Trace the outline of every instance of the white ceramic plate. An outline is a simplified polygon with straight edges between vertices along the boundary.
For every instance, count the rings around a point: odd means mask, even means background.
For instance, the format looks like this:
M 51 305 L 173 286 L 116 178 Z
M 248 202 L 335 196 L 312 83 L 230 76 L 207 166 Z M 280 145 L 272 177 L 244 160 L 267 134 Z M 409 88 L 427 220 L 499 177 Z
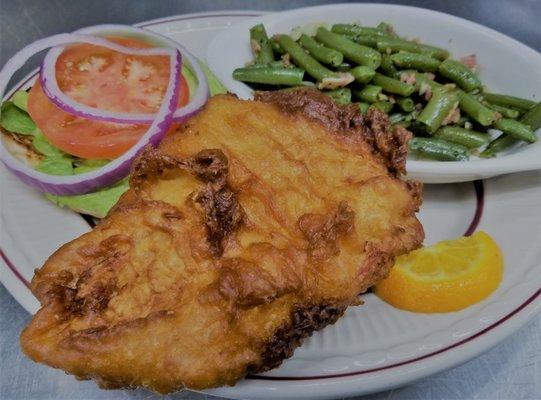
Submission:
M 486 27 L 446 14 L 419 8 L 378 4 L 339 4 L 294 10 L 257 17 L 234 26 L 216 37 L 208 48 L 207 57 L 210 67 L 231 91 L 243 98 L 251 98 L 252 90 L 243 83 L 233 80 L 232 71 L 254 59 L 249 44 L 249 28 L 257 23 L 264 23 L 269 35 L 288 32 L 294 28 L 308 23 L 323 22 L 330 24 L 341 22 L 360 22 L 364 25 L 374 26 L 383 21 L 391 23 L 400 35 L 412 38 L 420 38 L 423 42 L 449 49 L 455 58 L 474 53 L 477 55 L 481 80 L 493 91 L 510 94 L 530 99 L 541 99 L 541 55 L 536 51 L 508 37 Z M 445 183 L 475 180 L 512 172 L 541 169 L 541 140 L 534 144 L 520 146 L 499 157 L 487 160 L 472 157 L 470 161 L 450 162 L 423 161 L 410 159 L 407 168 L 410 177 L 428 183 Z
M 531 172 L 474 183 L 427 186 L 420 218 L 426 230 L 428 244 L 480 228 L 491 234 L 501 246 L 505 255 L 506 268 L 503 282 L 496 292 L 483 302 L 460 312 L 437 315 L 414 314 L 392 308 L 370 293 L 362 297 L 367 304 L 350 309 L 338 323 L 314 335 L 279 369 L 243 380 L 234 387 L 209 390 L 212 394 L 234 398 L 310 399 L 343 397 L 392 388 L 457 365 L 481 353 L 511 334 L 532 318 L 541 307 L 541 248 L 541 215 L 535 212 L 541 197 L 541 173 Z M 80 215 L 57 207 L 47 201 L 37 192 L 22 184 L 0 166 L 0 244 L 1 248 L 0 275 L 1 281 L 15 298 L 32 314 L 38 309 L 38 304 L 26 285 L 36 269 L 59 247 L 90 229 L 87 223 Z M 179 41 L 199 56 L 203 56 L 212 37 L 222 29 L 254 13 L 225 12 L 179 16 L 140 24 Z

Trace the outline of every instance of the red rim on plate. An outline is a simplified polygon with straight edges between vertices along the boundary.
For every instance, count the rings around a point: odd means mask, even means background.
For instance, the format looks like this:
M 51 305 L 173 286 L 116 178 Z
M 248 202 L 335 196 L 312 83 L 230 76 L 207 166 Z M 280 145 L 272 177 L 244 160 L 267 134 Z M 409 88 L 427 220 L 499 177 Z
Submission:
M 397 363 L 375 368 L 339 374 L 308 376 L 272 376 L 250 375 L 245 378 L 252 380 L 283 381 L 316 380 L 320 380 L 353 376 L 386 370 L 417 362 L 440 354 L 469 342 L 487 333 L 502 324 L 525 308 L 541 294 L 541 289 L 538 289 L 533 295 L 512 311 L 494 323 L 474 334 L 442 349 L 417 357 Z M 198 14 L 159 19 L 136 25 L 143 28 L 166 23 L 193 19 L 223 17 L 256 16 L 262 15 L 259 13 L 232 13 L 225 12 L 221 13 Z M 473 182 L 476 194 L 476 210 L 473 218 L 465 233 L 466 236 L 473 234 L 480 222 L 483 213 L 484 203 L 484 186 L 483 181 L 479 180 Z M 30 283 L 25 279 L 17 268 L 0 248 L 0 256 L 8 267 L 16 277 L 20 281 L 28 288 Z M 32 74 L 13 91 L 17 90 L 27 84 L 30 80 L 35 78 L 35 74 Z M 86 215 L 81 215 L 90 226 L 94 227 L 94 220 Z

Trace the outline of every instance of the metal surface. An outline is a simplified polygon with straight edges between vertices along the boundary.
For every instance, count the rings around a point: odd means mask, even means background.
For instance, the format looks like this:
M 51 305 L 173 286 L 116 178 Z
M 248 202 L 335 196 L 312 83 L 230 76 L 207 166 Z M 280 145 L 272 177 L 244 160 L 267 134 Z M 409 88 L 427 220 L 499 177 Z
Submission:
M 175 14 L 224 9 L 245 9 L 280 10 L 330 2 L 294 0 L 266 1 L 158 0 L 154 1 L 104 0 L 83 1 L 79 0 L 0 0 L 0 66 L 16 51 L 33 40 L 56 33 L 70 31 L 85 26 L 102 23 L 132 23 Z M 541 318 L 537 318 L 512 337 L 482 356 L 457 368 L 425 379 L 406 387 L 365 397 L 366 400 L 389 399 L 541 399 Z M 0 285 L 0 399 L 152 399 L 156 397 L 146 391 L 100 391 L 93 382 L 79 382 L 60 371 L 32 363 L 21 354 L 17 336 L 30 319 L 30 315 Z M 541 1 L 537 0 L 469 0 L 403 1 L 396 0 L 388 2 L 424 7 L 453 14 L 488 26 L 521 41 L 537 50 L 541 50 L 541 30 L 538 25 L 541 14 Z M 162 398 L 199 400 L 215 398 L 191 392 L 183 392 Z

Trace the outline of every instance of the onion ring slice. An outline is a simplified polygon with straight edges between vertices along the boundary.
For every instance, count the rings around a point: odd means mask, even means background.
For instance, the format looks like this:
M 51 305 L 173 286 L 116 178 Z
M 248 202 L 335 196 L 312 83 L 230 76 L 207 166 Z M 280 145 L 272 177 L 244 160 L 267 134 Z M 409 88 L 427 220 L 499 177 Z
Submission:
M 65 49 L 65 46 L 58 46 L 49 50 L 42 63 L 39 78 L 45 94 L 56 106 L 69 113 L 84 118 L 110 122 L 136 124 L 150 124 L 154 118 L 154 114 L 140 113 L 125 113 L 102 110 L 79 103 L 72 99 L 60 90 L 56 77 L 56 63 L 59 57 Z M 147 36 L 162 45 L 179 50 L 198 81 L 198 86 L 189 103 L 185 106 L 176 110 L 173 119 L 173 123 L 181 123 L 200 110 L 209 98 L 209 86 L 205 75 L 197 59 L 183 46 L 167 38 L 144 29 L 119 25 L 98 25 L 77 30 L 75 34 L 110 35 L 124 36 L 127 34 L 143 36 Z
M 178 49 L 132 49 L 121 46 L 103 39 L 85 34 L 58 34 L 35 42 L 25 47 L 14 55 L 4 66 L 0 72 L 0 99 L 3 97 L 10 79 L 16 71 L 24 65 L 30 57 L 48 48 L 78 43 L 86 43 L 106 47 L 131 54 L 152 55 L 165 55 L 170 57 L 170 79 L 161 105 L 157 113 L 153 115 L 149 128 L 136 144 L 121 156 L 99 169 L 78 175 L 62 176 L 49 175 L 35 170 L 16 158 L 6 149 L 4 145 L 0 146 L 0 158 L 7 168 L 24 182 L 42 191 L 58 195 L 70 195 L 87 193 L 114 183 L 128 174 L 133 160 L 147 144 L 157 145 L 165 135 L 172 123 L 178 101 L 178 93 L 182 63 L 182 56 Z

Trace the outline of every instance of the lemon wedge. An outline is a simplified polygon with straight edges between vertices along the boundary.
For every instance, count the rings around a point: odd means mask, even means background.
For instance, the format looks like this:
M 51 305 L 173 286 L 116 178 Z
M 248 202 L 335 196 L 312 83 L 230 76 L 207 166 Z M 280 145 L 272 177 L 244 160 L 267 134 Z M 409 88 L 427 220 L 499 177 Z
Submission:
M 493 239 L 486 232 L 479 231 L 469 237 L 463 237 L 453 240 L 442 241 L 432 246 L 422 248 L 398 257 L 388 277 L 380 282 L 375 287 L 375 293 L 386 302 L 398 308 L 414 312 L 431 313 L 440 313 L 460 310 L 478 302 L 490 295 L 498 286 L 502 279 L 503 273 L 503 259 L 501 251 Z

